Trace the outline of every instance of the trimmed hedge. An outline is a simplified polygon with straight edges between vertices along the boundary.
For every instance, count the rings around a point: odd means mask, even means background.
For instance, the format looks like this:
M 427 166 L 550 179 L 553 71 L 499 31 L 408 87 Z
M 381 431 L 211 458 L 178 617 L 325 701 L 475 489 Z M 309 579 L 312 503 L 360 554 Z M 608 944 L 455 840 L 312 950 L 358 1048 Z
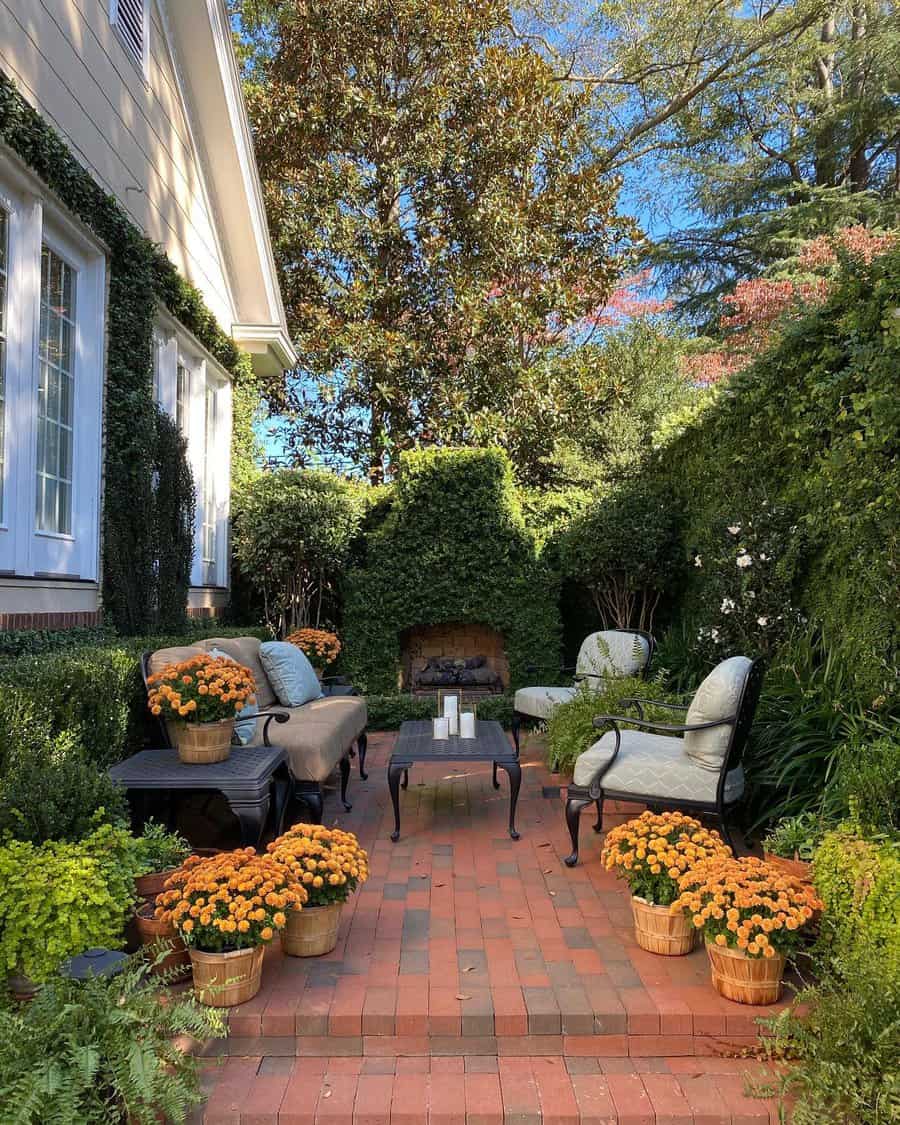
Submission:
M 269 636 L 260 628 L 226 628 L 206 620 L 203 625 L 175 635 L 133 637 L 104 644 L 63 647 L 54 652 L 48 648 L 0 661 L 0 734 L 4 747 L 15 741 L 21 716 L 33 710 L 49 720 L 52 736 L 70 736 L 101 769 L 142 749 L 148 728 L 146 700 L 138 662 L 143 651 L 191 643 L 196 638 L 213 635 L 248 635 Z M 32 634 L 46 644 L 46 634 Z
M 437 715 L 436 698 L 421 698 L 408 694 L 370 695 L 366 697 L 368 713 L 368 730 L 373 731 L 396 731 L 402 722 L 406 721 L 431 719 Z M 510 729 L 512 723 L 513 695 L 495 695 L 479 699 L 477 703 L 477 715 L 479 719 L 498 721 L 506 729 Z
M 497 449 L 442 449 L 404 453 L 384 520 L 367 535 L 366 560 L 349 575 L 346 588 L 344 636 L 348 670 L 357 686 L 373 694 L 390 694 L 398 689 L 402 632 L 413 627 L 452 623 L 480 623 L 503 633 L 513 688 L 535 674 L 525 672 L 529 664 L 536 666 L 542 683 L 554 682 L 560 663 L 559 579 L 540 558 L 535 540 L 525 525 L 507 456 Z

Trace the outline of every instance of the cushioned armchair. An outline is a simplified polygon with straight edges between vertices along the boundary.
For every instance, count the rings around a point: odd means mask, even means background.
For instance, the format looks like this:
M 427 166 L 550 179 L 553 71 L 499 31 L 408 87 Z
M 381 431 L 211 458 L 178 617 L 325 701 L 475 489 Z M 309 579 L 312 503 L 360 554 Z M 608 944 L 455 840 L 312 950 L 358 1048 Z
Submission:
M 571 867 L 577 863 L 580 814 L 586 806 L 596 801 L 598 816 L 594 831 L 601 831 L 604 799 L 611 798 L 711 815 L 717 818 L 727 843 L 732 844 L 725 817 L 742 800 L 744 789 L 742 756 L 759 697 L 763 674 L 762 662 L 738 655 L 721 662 L 702 682 L 689 706 L 637 699 L 624 702 L 635 710 L 635 716 L 598 715 L 593 721 L 597 729 L 611 728 L 577 759 L 566 805 L 566 817 L 574 850 L 564 861 Z M 644 704 L 686 712 L 684 724 L 645 721 Z M 622 723 L 638 729 L 621 729 Z
M 561 674 L 573 674 L 573 683 L 567 686 L 542 686 L 521 688 L 515 693 L 512 729 L 515 745 L 519 749 L 519 733 L 523 721 L 545 721 L 559 704 L 571 700 L 579 687 L 600 690 L 605 679 L 646 675 L 656 643 L 651 635 L 639 630 L 610 629 L 592 633 L 582 642 L 575 667 L 561 669 Z

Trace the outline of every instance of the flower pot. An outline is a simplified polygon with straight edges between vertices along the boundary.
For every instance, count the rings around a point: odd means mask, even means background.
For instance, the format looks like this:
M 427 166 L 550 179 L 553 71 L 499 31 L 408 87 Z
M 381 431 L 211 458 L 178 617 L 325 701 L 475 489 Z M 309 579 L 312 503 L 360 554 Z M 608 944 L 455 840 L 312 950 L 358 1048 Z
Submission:
M 264 945 L 252 948 L 226 952 L 207 952 L 190 948 L 189 953 L 192 967 L 194 988 L 201 1003 L 220 1008 L 235 1006 L 251 999 L 259 992 L 264 952 Z
M 631 900 L 635 929 L 635 938 L 640 948 L 653 953 L 671 956 L 678 956 L 690 953 L 694 947 L 696 938 L 696 930 L 688 916 L 683 912 L 671 914 L 668 907 L 648 904 L 642 897 L 633 896 Z
M 299 910 L 291 910 L 288 914 L 287 923 L 281 934 L 283 952 L 289 955 L 301 957 L 320 956 L 328 953 L 334 949 L 336 945 L 343 902 L 336 902 L 325 906 L 305 906 Z
M 20 971 L 16 971 L 9 974 L 7 978 L 7 985 L 12 996 L 17 1001 L 23 1003 L 30 1002 L 38 992 L 40 986 L 24 973 Z
M 758 1005 L 775 1004 L 780 997 L 786 958 L 778 953 L 773 957 L 751 958 L 740 949 L 717 945 L 708 941 L 706 947 L 711 966 L 713 985 L 718 993 L 727 999 L 740 1003 Z
M 770 866 L 785 874 L 793 877 L 804 883 L 811 883 L 811 863 L 797 858 L 790 859 L 778 856 L 764 851 L 764 860 Z
M 139 876 L 135 880 L 137 894 L 142 898 L 155 905 L 155 897 L 164 890 L 165 882 L 173 872 L 177 870 L 175 866 L 164 870 Z
M 178 723 L 172 725 L 172 734 L 180 760 L 186 764 L 211 764 L 227 760 L 230 755 L 234 726 L 234 718 L 210 723 Z
M 174 970 L 181 970 L 181 976 L 187 976 L 191 962 L 187 948 L 173 925 L 154 917 L 152 905 L 148 903 L 141 906 L 135 915 L 135 921 L 142 945 L 146 946 L 159 942 L 167 943 L 172 951 L 152 967 L 153 972 L 159 974 Z

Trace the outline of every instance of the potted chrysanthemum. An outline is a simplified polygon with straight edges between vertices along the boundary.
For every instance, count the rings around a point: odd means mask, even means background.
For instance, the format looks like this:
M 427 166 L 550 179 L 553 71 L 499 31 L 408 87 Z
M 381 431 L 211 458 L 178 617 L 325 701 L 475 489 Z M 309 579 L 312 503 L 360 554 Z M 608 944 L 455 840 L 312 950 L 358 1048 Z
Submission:
M 268 846 L 272 858 L 285 867 L 307 892 L 307 901 L 302 911 L 290 911 L 282 937 L 282 947 L 285 953 L 295 956 L 318 956 L 330 952 L 336 945 L 342 908 L 352 892 L 368 878 L 368 858 L 354 834 L 335 828 L 299 823 Z
M 234 732 L 235 717 L 249 704 L 255 701 L 255 683 L 251 670 L 229 659 L 203 653 L 179 663 L 168 665 L 148 679 L 148 703 L 152 714 L 165 720 L 182 761 L 191 764 L 207 764 L 226 760 L 229 756 Z
M 822 906 L 812 887 L 754 857 L 730 858 L 713 857 L 685 873 L 679 881 L 680 893 L 669 908 L 673 914 L 689 919 L 697 931 L 703 933 L 711 965 L 713 985 L 722 996 L 740 1003 L 771 1004 L 779 1000 L 786 956 L 800 945 L 803 930 Z
M 204 858 L 192 855 L 167 881 L 167 889 L 157 897 L 157 917 L 174 925 L 189 949 L 195 989 L 202 1002 L 220 1008 L 245 1002 L 255 996 L 260 986 L 264 948 L 286 924 L 289 915 L 301 909 L 307 898 L 306 890 L 287 867 L 267 855 L 257 855 L 252 847 Z
M 717 832 L 707 829 L 697 820 L 678 811 L 656 814 L 649 811 L 609 831 L 602 852 L 602 859 L 607 870 L 612 870 L 627 882 L 631 891 L 636 941 L 640 947 L 650 952 L 668 955 L 682 955 L 692 951 L 696 935 L 689 920 L 669 910 L 670 905 L 679 895 L 679 879 L 696 864 L 711 857 L 728 857 L 732 853 Z
M 331 631 L 314 628 L 302 628 L 291 633 L 286 640 L 300 649 L 307 657 L 317 674 L 321 678 L 325 670 L 337 657 L 341 650 L 341 643 L 337 635 Z

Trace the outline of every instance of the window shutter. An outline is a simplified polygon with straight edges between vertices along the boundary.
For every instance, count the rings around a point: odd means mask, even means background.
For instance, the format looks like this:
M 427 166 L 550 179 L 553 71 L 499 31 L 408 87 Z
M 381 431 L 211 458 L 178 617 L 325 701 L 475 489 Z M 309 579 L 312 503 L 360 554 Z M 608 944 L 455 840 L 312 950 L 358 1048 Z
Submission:
M 146 29 L 145 8 L 144 0 L 113 0 L 112 9 L 112 19 L 119 33 L 122 42 L 126 49 L 141 66 L 144 62 Z

